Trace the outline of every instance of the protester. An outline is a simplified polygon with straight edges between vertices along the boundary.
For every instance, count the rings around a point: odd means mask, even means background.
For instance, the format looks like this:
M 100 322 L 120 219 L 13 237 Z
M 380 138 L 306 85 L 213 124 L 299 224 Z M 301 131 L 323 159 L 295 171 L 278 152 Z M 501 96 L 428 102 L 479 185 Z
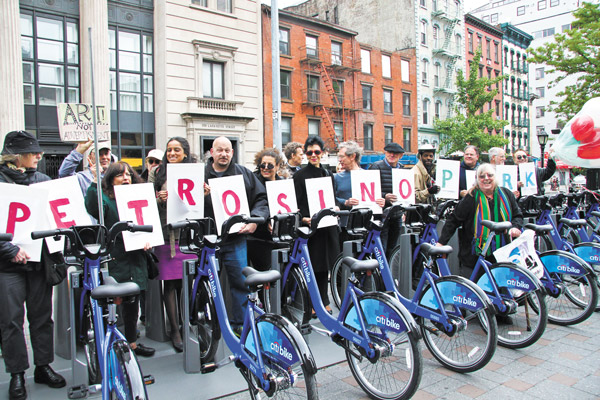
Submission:
M 287 168 L 290 172 L 290 176 L 293 176 L 295 172 L 299 171 L 301 169 L 301 165 L 304 153 L 303 154 L 302 144 L 297 142 L 290 142 L 284 147 L 283 151 L 285 156 L 287 160 Z
M 412 170 L 414 174 L 415 182 L 415 201 L 418 203 L 422 203 L 433 204 L 435 200 L 435 195 L 440 191 L 440 187 L 434 183 L 433 177 L 435 176 L 435 168 L 434 164 L 435 150 L 433 146 L 428 144 L 424 144 L 418 150 L 418 156 L 419 160 Z
M 146 291 L 148 276 L 148 268 L 145 251 L 151 248 L 147 242 L 143 250 L 126 251 L 122 235 L 116 238 L 111 254 L 111 259 L 108 264 L 109 275 L 113 277 L 118 283 L 133 282 L 139 286 L 141 291 Z M 104 220 L 107 227 L 112 227 L 115 223 L 120 221 L 114 191 L 115 186 L 144 182 L 128 163 L 121 161 L 112 164 L 107 168 L 101 183 Z M 156 350 L 137 342 L 137 327 L 139 304 L 139 297 L 135 296 L 134 302 L 123 302 L 121 306 L 125 337 L 136 355 L 147 357 L 153 356 Z M 90 185 L 85 196 L 85 205 L 89 214 L 95 218 L 99 218 L 97 183 L 95 179 Z
M 141 177 L 144 182 L 148 182 L 149 173 L 160 165 L 164 156 L 164 151 L 157 149 L 152 149 L 148 154 L 145 160 L 146 169 L 142 172 Z
M 535 168 L 537 185 L 538 189 L 538 194 L 543 193 L 543 183 L 551 178 L 554 174 L 556 170 L 556 163 L 553 157 L 554 152 L 550 151 L 550 156 L 549 156 L 547 165 L 545 168 L 537 167 Z M 528 162 L 528 156 L 525 150 L 519 149 L 513 153 L 513 158 L 517 166 Z M 524 182 L 519 181 L 518 184 L 519 190 L 519 194 Z
M 27 348 L 24 330 L 24 308 L 26 304 L 30 339 L 35 363 L 34 382 L 45 384 L 52 388 L 60 388 L 66 385 L 66 380 L 49 366 L 54 361 L 54 345 L 52 311 L 52 286 L 47 284 L 45 273 L 42 263 L 29 261 L 30 255 L 23 249 L 8 242 L 0 242 L 0 330 L 2 337 L 4 362 L 7 372 L 11 374 L 9 386 L 9 399 L 14 400 L 23 400 L 27 398 L 25 382 L 25 372 L 29 367 Z M 32 184 L 51 180 L 48 176 L 36 171 L 38 164 L 42 157 L 43 151 L 35 137 L 26 131 L 11 131 L 5 137 L 4 144 L 0 159 L 0 182 L 28 186 Z
M 508 189 L 497 185 L 495 174 L 495 168 L 490 164 L 485 163 L 479 166 L 476 171 L 476 182 L 448 217 L 445 223 L 439 239 L 439 245 L 446 245 L 457 229 L 463 227 L 459 232 L 459 258 L 461 266 L 461 276 L 470 276 L 489 234 L 489 230 L 481 225 L 481 220 L 490 220 L 498 222 L 505 221 L 511 221 L 513 226 L 508 233 L 513 238 L 520 236 L 520 230 L 523 225 L 523 216 L 517 204 L 514 194 Z M 508 239 L 505 235 L 497 235 L 495 246 L 491 246 L 486 257 L 493 261 L 492 251 L 504 245 Z
M 272 240 L 272 236 L 269 228 L 269 224 L 265 223 L 257 226 L 256 231 L 247 237 L 247 248 L 248 258 L 256 269 L 263 270 L 268 270 L 271 266 L 271 252 L 276 246 Z M 283 163 L 283 159 L 280 152 L 275 148 L 268 148 L 262 150 L 255 155 L 254 162 L 257 168 L 254 173 L 260 182 L 266 186 L 266 181 L 274 181 L 284 179 L 279 176 L 279 171 Z
M 247 266 L 247 235 L 255 232 L 258 224 L 250 223 L 242 226 L 237 234 L 230 235 L 228 241 L 221 244 L 218 256 L 221 263 L 227 273 L 232 297 L 232 312 L 229 317 L 231 326 L 237 334 L 241 334 L 244 317 L 244 312 L 247 301 L 249 290 L 245 283 L 245 278 L 241 272 L 243 268 Z M 234 151 L 230 140 L 225 137 L 218 137 L 213 142 L 211 150 L 211 157 L 208 161 L 205 168 L 205 178 L 207 183 L 209 179 L 239 175 L 243 176 L 246 193 L 251 216 L 269 219 L 269 212 L 265 187 L 253 173 L 248 168 L 232 162 Z M 214 218 L 214 207 L 210 196 L 205 196 L 205 216 Z
M 350 209 L 354 206 L 359 204 L 359 200 L 355 198 L 352 198 L 351 179 L 351 171 L 361 169 L 359 164 L 362 154 L 362 150 L 355 141 L 351 141 L 340 143 L 338 153 L 338 160 L 339 172 L 334 175 L 334 179 L 336 184 L 336 189 L 335 193 L 336 199 L 342 208 L 346 209 Z
M 58 172 L 58 177 L 61 178 L 76 175 L 78 179 L 82 192 L 85 195 L 89 186 L 94 179 L 91 169 L 96 169 L 96 163 L 94 141 L 91 139 L 86 142 L 78 144 L 63 161 Z M 113 160 L 111 152 L 110 142 L 99 142 L 98 148 L 101 177 L 102 178 L 105 171 Z M 77 172 L 76 169 L 83 160 L 83 156 L 89 149 L 89 153 L 87 157 L 88 162 L 88 166 L 81 171 Z
M 315 273 L 316 280 L 323 303 L 328 312 L 332 313 L 328 292 L 328 273 L 339 253 L 339 237 L 337 225 L 324 228 L 318 229 L 316 233 L 308 240 L 308 248 L 312 265 Z M 323 155 L 324 143 L 320 137 L 316 136 L 309 136 L 304 145 L 304 151 L 308 160 L 308 164 L 293 176 L 297 201 L 302 219 L 302 223 L 306 225 L 310 225 L 311 215 L 308 204 L 307 193 L 307 180 L 314 178 L 330 177 L 335 192 L 335 183 L 332 173 L 321 164 L 321 159 Z M 313 316 L 317 315 L 313 311 Z
M 489 159 L 489 163 L 492 165 L 504 165 L 506 158 L 506 154 L 504 149 L 497 147 L 493 147 L 488 150 Z
M 480 165 L 479 161 L 480 151 L 476 146 L 472 145 L 465 146 L 463 160 L 460 164 L 459 183 L 459 192 L 460 198 L 466 197 L 468 186 L 467 188 L 466 171 L 475 171 L 478 166 Z
M 189 142 L 183 137 L 174 137 L 167 142 L 166 151 L 160 165 L 149 173 L 149 182 L 153 183 L 157 198 L 157 202 L 164 238 L 166 244 L 156 247 L 154 251 L 158 259 L 159 275 L 157 279 L 162 280 L 164 285 L 164 303 L 170 326 L 170 335 L 173 346 L 176 352 L 183 352 L 183 343 L 179 326 L 178 297 L 181 291 L 182 267 L 182 262 L 191 257 L 180 252 L 178 244 L 178 232 L 171 231 L 167 226 L 167 201 L 168 197 L 167 184 L 167 165 L 178 163 L 194 163 L 197 159 L 191 154 Z

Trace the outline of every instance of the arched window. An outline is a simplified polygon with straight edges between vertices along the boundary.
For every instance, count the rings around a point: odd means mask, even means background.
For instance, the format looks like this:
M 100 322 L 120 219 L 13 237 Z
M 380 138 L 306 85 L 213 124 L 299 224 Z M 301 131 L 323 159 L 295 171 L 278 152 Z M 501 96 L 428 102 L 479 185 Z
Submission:
M 433 25 L 433 30 L 432 30 L 434 45 L 434 49 L 436 49 L 440 48 L 440 29 L 438 25 Z
M 441 83 L 441 66 L 439 62 L 435 62 L 434 69 L 434 87 L 436 88 L 440 87 Z
M 439 119 L 441 118 L 442 108 L 442 103 L 440 100 L 436 100 L 435 103 L 435 118 Z

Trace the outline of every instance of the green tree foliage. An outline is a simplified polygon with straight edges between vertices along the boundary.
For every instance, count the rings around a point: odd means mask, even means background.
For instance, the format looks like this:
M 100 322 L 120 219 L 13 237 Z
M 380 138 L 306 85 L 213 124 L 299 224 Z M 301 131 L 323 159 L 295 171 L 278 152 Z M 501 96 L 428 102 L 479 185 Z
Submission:
M 501 82 L 507 76 L 499 76 L 495 78 L 478 77 L 481 50 L 478 48 L 470 64 L 469 76 L 465 78 L 462 70 L 457 73 L 457 91 L 454 98 L 455 103 L 453 116 L 444 120 L 436 119 L 433 126 L 441 135 L 441 147 L 446 149 L 447 153 L 462 151 L 467 144 L 475 145 L 482 151 L 486 151 L 492 147 L 502 147 L 509 142 L 501 134 L 497 135 L 489 133 L 495 130 L 499 133 L 509 122 L 502 120 L 496 120 L 493 116 L 495 107 L 490 108 L 487 112 L 482 112 L 485 105 L 492 102 L 498 91 L 495 87 L 497 82 Z
M 568 76 L 577 76 L 577 83 L 558 93 L 558 96 L 563 100 L 550 102 L 549 110 L 555 112 L 564 123 L 573 117 L 580 110 L 587 100 L 600 95 L 600 9 L 597 4 L 583 3 L 582 7 L 578 8 L 573 14 L 575 18 L 570 29 L 561 34 L 554 34 L 554 42 L 549 42 L 538 48 L 529 50 L 531 62 L 542 64 L 551 67 L 546 73 L 560 72 L 550 83 L 551 87 L 556 85 Z

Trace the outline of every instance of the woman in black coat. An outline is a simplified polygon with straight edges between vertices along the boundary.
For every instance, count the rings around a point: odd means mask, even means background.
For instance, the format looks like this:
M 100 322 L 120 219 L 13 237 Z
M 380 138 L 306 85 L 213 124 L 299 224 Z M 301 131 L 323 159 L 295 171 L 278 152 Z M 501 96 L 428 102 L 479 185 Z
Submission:
M 328 273 L 340 252 L 339 243 L 339 229 L 336 225 L 324 228 L 318 229 L 316 233 L 308 240 L 308 248 L 312 265 L 315 273 L 317 282 L 322 300 L 327 310 L 331 313 L 330 301 L 328 295 Z M 314 178 L 329 177 L 335 190 L 335 182 L 333 178 L 333 174 L 322 166 L 321 162 L 321 158 L 323 154 L 324 143 L 321 138 L 314 136 L 310 136 L 306 141 L 304 145 L 304 152 L 307 156 L 308 162 L 307 166 L 295 173 L 293 177 L 298 206 L 302 217 L 302 223 L 310 225 L 311 217 L 308 204 L 307 195 L 306 180 Z

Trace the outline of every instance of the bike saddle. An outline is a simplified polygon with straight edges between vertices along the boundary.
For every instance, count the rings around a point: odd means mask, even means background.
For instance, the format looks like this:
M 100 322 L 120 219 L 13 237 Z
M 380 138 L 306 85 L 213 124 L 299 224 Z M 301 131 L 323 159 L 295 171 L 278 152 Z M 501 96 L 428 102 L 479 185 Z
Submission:
M 596 217 L 599 218 L 600 218 L 600 211 L 593 211 L 592 210 L 591 215 Z
M 552 231 L 553 230 L 553 226 L 549 224 L 543 225 L 538 225 L 531 223 L 527 223 L 529 224 L 524 225 L 524 228 L 533 230 L 534 231 L 539 234 L 541 234 Z
M 281 278 L 281 272 L 274 270 L 262 271 L 258 271 L 251 267 L 246 267 L 241 271 L 246 277 L 245 284 L 251 288 L 255 288 L 262 285 L 275 282 Z
M 344 257 L 342 260 L 342 265 L 348 267 L 354 273 L 358 272 L 362 272 L 370 270 L 376 270 L 379 266 L 379 262 L 375 259 L 361 260 L 351 257 Z
M 482 222 L 480 223 L 485 227 L 497 233 L 502 232 L 508 230 L 512 227 L 512 223 L 508 221 L 498 222 L 491 221 L 487 220 L 481 221 Z
M 133 296 L 139 294 L 140 290 L 139 286 L 133 282 L 129 282 L 119 283 L 112 277 L 108 276 L 104 278 L 104 284 L 99 286 L 91 291 L 91 297 L 96 300 L 108 300 L 113 299 L 117 297 L 124 297 Z
M 558 222 L 566 225 L 573 228 L 577 228 L 578 227 L 587 225 L 587 221 L 584 219 L 575 219 L 561 218 Z
M 439 246 L 432 245 L 428 243 L 423 243 L 420 248 L 423 253 L 427 256 L 438 256 L 445 255 L 449 254 L 453 252 L 453 248 L 449 245 Z

